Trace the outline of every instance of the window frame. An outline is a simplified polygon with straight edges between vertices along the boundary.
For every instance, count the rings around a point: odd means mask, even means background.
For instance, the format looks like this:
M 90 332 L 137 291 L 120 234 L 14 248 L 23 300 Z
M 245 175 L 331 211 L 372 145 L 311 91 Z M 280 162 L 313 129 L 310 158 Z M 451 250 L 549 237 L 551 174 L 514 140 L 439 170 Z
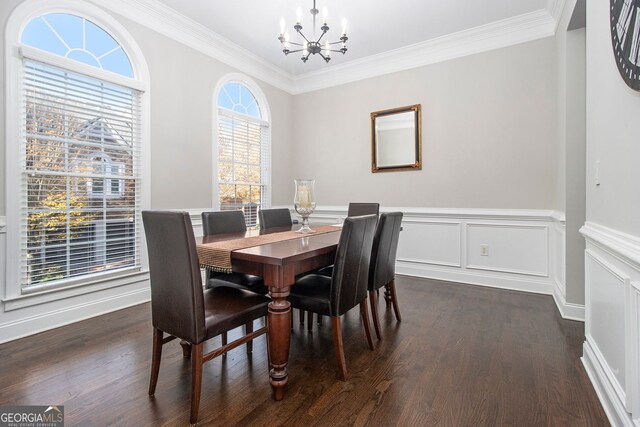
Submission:
M 33 0 L 18 5 L 11 14 L 7 22 L 5 37 L 5 110 L 6 114 L 5 139 L 6 175 L 6 269 L 4 302 L 6 311 L 137 282 L 148 279 L 148 262 L 144 237 L 140 236 L 141 243 L 140 266 L 118 272 L 110 272 L 69 279 L 56 285 L 32 290 L 22 289 L 20 282 L 20 194 L 21 171 L 19 159 L 21 155 L 21 144 L 18 143 L 24 123 L 21 118 L 23 105 L 21 101 L 23 65 L 25 56 L 53 66 L 61 67 L 73 72 L 92 75 L 97 78 L 141 91 L 140 169 L 140 192 L 141 210 L 150 208 L 150 136 L 149 71 L 142 52 L 131 35 L 115 18 L 96 6 L 79 0 Z M 50 13 L 67 13 L 85 18 L 103 29 L 118 42 L 131 62 L 134 78 L 129 78 L 22 44 L 20 40 L 24 28 L 34 17 Z
M 219 122 L 219 110 L 224 107 L 218 107 L 218 97 L 223 87 L 229 83 L 238 83 L 244 85 L 252 94 L 256 100 L 261 114 L 260 119 L 225 109 L 228 115 L 239 115 L 247 118 L 251 121 L 263 123 L 266 127 L 266 131 L 268 147 L 268 152 L 266 164 L 261 166 L 266 173 L 266 179 L 264 185 L 265 208 L 271 207 L 272 193 L 272 131 L 271 114 L 268 102 L 264 93 L 253 79 L 241 73 L 229 73 L 221 78 L 217 84 L 213 94 L 213 134 L 212 138 L 213 144 L 212 158 L 213 170 L 213 194 L 212 207 L 218 210 L 220 201 L 218 171 L 219 173 L 218 156 L 219 134 L 218 130 Z

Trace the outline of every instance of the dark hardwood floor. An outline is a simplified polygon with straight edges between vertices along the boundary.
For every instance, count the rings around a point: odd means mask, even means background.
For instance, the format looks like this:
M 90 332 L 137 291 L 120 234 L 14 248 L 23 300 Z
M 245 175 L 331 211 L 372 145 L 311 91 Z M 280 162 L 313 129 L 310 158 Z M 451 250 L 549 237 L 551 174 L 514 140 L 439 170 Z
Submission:
M 345 349 L 350 378 L 347 382 L 338 381 L 329 319 L 310 333 L 298 324 L 297 310 L 292 337 L 288 388 L 283 402 L 273 402 L 268 379 L 265 336 L 256 340 L 253 355 L 248 357 L 243 346 L 204 365 L 199 425 L 412 426 L 607 426 L 607 419 L 580 361 L 584 324 L 561 319 L 551 297 L 405 277 L 400 276 L 396 282 L 403 322 L 398 323 L 380 301 L 383 340 L 370 352 L 357 309 L 347 314 L 343 321 Z M 0 405 L 21 404 L 65 404 L 66 425 L 106 426 L 188 425 L 190 404 L 190 361 L 183 359 L 178 340 L 165 346 L 155 398 L 147 396 L 150 367 L 152 329 L 149 304 L 144 304 L 1 345 L 0 350 Z M 212 344 L 220 345 L 217 337 Z

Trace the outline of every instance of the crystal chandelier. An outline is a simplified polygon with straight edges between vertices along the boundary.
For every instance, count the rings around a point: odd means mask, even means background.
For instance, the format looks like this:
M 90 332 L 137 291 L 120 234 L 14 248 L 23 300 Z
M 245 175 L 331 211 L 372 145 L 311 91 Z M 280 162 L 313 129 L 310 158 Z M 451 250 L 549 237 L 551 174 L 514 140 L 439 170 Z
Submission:
M 285 22 L 283 18 L 280 22 L 281 30 L 278 39 L 283 46 L 283 51 L 286 56 L 292 53 L 302 52 L 302 60 L 305 64 L 311 54 L 318 54 L 328 63 L 331 58 L 331 52 L 335 52 L 345 54 L 347 50 L 346 43 L 348 39 L 346 32 L 346 21 L 343 21 L 343 31 L 342 35 L 338 41 L 334 42 L 325 41 L 323 46 L 322 40 L 329 29 L 327 22 L 327 11 L 326 6 L 323 10 L 324 17 L 322 26 L 320 28 L 322 32 L 316 39 L 316 15 L 320 14 L 316 6 L 316 0 L 313 0 L 313 8 L 309 10 L 313 18 L 313 38 L 309 39 L 302 32 L 301 18 L 302 12 L 300 8 L 297 9 L 297 20 L 294 29 L 303 39 L 301 42 L 294 42 L 289 40 L 289 34 L 285 32 Z M 341 44 L 340 49 L 332 49 L 333 45 Z M 292 45 L 299 48 L 289 49 Z

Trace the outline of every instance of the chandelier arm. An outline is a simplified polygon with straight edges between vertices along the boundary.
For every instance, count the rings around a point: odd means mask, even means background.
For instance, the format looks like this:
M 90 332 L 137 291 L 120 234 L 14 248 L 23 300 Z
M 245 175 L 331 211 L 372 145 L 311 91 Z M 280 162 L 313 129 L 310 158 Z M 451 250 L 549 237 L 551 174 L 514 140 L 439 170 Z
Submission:
M 303 44 L 295 42 L 287 41 L 285 42 L 288 43 L 292 45 L 299 46 L 303 46 Z M 283 43 L 285 43 L 284 41 Z
M 325 61 L 326 62 L 328 63 L 330 61 L 330 57 L 328 57 L 322 54 L 322 52 L 318 52 L 318 53 Z
M 290 50 L 288 53 L 288 54 L 300 52 L 305 50 L 303 49 L 298 49 L 296 50 Z
M 317 43 L 320 43 L 321 40 L 327 32 L 325 29 L 319 38 L 318 37 Z
M 337 42 L 329 42 L 329 46 L 330 45 L 342 44 L 344 42 L 340 41 L 335 41 Z
M 296 30 L 299 35 L 308 43 L 309 43 L 309 41 L 305 35 L 299 30 Z

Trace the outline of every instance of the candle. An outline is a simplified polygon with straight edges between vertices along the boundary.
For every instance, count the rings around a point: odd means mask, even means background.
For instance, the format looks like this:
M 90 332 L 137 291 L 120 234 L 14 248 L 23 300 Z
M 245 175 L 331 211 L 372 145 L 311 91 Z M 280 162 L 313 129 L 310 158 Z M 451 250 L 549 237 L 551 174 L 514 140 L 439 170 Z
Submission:
M 299 194 L 299 199 L 298 203 L 301 209 L 310 209 L 311 207 L 311 203 L 310 190 L 308 186 L 305 185 L 298 188 L 300 189 L 298 190 Z

